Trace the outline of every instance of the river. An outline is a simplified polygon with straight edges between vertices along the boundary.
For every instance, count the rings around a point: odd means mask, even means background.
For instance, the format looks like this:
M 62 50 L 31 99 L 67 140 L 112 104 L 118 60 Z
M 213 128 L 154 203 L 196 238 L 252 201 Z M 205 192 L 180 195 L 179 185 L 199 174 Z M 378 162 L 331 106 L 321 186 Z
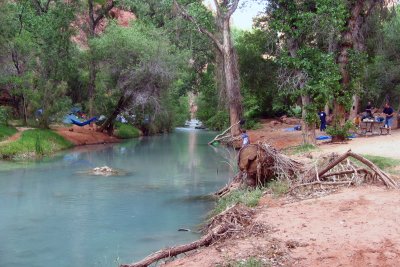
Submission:
M 195 240 L 200 236 L 194 232 L 180 232 L 178 228 L 196 229 L 205 219 L 209 211 L 213 208 L 214 202 L 206 197 L 228 182 L 232 174 L 228 161 L 234 160 L 233 153 L 223 148 L 215 149 L 206 144 L 216 133 L 195 130 L 177 129 L 173 134 L 151 137 L 110 145 L 81 147 L 58 154 L 51 158 L 24 164 L 0 163 L 0 184 L 0 267 L 17 266 L 28 266 L 32 267 L 55 266 L 61 267 L 116 266 L 120 263 L 127 263 L 139 260 L 151 252 L 162 248 Z M 126 175 L 106 177 L 89 175 L 85 172 L 92 168 L 105 165 L 125 171 Z

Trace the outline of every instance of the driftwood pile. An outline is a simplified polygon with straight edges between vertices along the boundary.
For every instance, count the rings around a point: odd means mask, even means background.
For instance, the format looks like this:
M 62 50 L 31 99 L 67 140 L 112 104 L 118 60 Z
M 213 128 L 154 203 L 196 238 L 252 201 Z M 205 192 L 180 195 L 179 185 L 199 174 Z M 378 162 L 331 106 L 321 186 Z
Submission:
M 349 151 L 340 156 L 335 154 L 331 155 L 327 160 L 314 163 L 305 163 L 294 160 L 278 151 L 270 145 L 266 143 L 259 142 L 259 143 L 246 146 L 239 151 L 238 160 L 238 164 L 240 171 L 241 183 L 250 186 L 259 186 L 272 179 L 282 181 L 286 181 L 291 187 L 292 192 L 298 188 L 303 186 L 314 185 L 357 185 L 368 182 L 375 182 L 379 181 L 389 188 L 400 188 L 396 181 L 369 160 L 349 150 Z M 362 163 L 365 167 L 359 167 L 348 159 L 352 158 Z M 240 180 L 236 179 L 236 183 Z
M 228 237 L 235 233 L 242 231 L 244 227 L 250 224 L 253 214 L 254 214 L 252 210 L 246 207 L 241 204 L 237 204 L 212 218 L 206 227 L 205 234 L 202 238 L 194 242 L 160 250 L 150 255 L 138 262 L 130 264 L 123 264 L 119 267 L 143 267 L 148 266 L 163 259 L 174 257 L 180 254 L 199 248 L 203 246 L 207 246 L 220 240 Z

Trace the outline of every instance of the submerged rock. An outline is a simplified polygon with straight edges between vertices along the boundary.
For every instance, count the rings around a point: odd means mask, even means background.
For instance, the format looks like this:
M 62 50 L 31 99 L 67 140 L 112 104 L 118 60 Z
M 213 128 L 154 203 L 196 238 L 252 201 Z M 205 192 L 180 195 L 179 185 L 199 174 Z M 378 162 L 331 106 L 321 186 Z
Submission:
M 105 166 L 101 166 L 103 167 L 96 167 L 89 171 L 89 174 L 94 175 L 106 176 L 117 175 L 121 175 L 121 172 L 118 170 L 110 168 L 112 167 Z

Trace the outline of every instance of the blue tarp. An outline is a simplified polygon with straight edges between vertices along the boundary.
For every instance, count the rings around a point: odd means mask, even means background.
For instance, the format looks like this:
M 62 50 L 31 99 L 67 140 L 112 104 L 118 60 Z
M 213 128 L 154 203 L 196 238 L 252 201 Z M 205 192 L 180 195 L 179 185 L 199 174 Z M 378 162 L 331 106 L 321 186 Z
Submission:
M 317 135 L 316 140 L 328 140 L 332 138 L 329 136 L 318 136 Z
M 72 120 L 77 120 L 75 121 L 79 120 L 79 118 L 73 114 L 68 114 L 70 115 L 66 115 L 63 120 L 63 123 L 68 124 L 72 124 Z

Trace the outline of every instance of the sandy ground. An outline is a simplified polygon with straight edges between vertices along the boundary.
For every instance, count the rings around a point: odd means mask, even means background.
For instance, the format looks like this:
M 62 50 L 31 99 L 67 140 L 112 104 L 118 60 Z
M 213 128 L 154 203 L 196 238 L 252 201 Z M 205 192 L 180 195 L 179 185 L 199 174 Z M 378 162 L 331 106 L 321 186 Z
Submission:
M 391 135 L 380 135 L 361 137 L 355 138 L 350 140 L 343 144 L 334 144 L 325 142 L 321 142 L 319 147 L 322 152 L 334 152 L 343 153 L 350 149 L 354 152 L 361 154 L 367 154 L 371 155 L 388 157 L 400 159 L 400 128 L 392 131 Z
M 373 186 L 365 186 L 357 188 L 347 188 L 338 193 L 333 194 L 317 199 L 311 199 L 288 204 L 283 204 L 278 200 L 265 196 L 257 210 L 257 214 L 254 220 L 254 225 L 261 225 L 270 230 L 260 235 L 250 235 L 244 238 L 233 238 L 197 251 L 187 257 L 176 260 L 165 266 L 222 266 L 228 262 L 239 261 L 250 257 L 254 257 L 271 262 L 273 266 L 346 266 L 362 267 L 367 266 L 399 266 L 400 252 L 400 192 L 386 190 L 382 188 Z

